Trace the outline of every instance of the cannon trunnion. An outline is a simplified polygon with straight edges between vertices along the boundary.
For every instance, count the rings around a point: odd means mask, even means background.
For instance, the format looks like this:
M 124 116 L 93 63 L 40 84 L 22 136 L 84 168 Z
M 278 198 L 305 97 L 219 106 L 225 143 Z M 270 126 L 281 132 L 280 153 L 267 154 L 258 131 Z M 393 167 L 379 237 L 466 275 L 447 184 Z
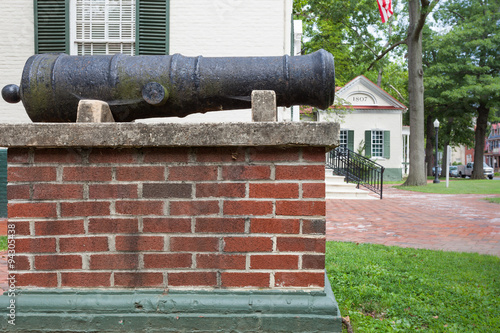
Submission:
M 22 100 L 29 117 L 35 122 L 76 122 L 78 102 L 83 99 L 94 99 L 108 102 L 115 121 L 126 122 L 141 118 L 162 117 L 183 117 L 193 113 L 251 108 L 250 98 L 252 90 L 275 90 L 277 106 L 309 105 L 325 109 L 333 103 L 335 90 L 334 66 L 333 55 L 323 50 L 308 55 L 292 57 L 186 57 L 179 54 L 158 56 L 127 56 L 122 54 L 93 56 L 70 56 L 63 54 L 41 54 L 30 57 L 25 65 L 20 86 L 12 85 L 6 86 L 2 91 L 3 99 L 12 103 Z

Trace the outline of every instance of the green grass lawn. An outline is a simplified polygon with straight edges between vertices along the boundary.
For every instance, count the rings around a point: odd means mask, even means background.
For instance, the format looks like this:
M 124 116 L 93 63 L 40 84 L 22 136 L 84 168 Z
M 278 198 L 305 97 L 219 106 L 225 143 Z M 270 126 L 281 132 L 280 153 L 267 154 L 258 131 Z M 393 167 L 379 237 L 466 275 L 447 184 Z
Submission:
M 439 332 L 500 332 L 500 258 L 492 256 L 469 253 L 458 253 L 382 246 L 378 245 L 335 242 L 327 242 L 326 267 L 329 278 L 343 317 L 349 316 L 354 332 L 412 332 L 416 331 Z
M 491 198 L 485 198 L 483 199 L 492 203 L 495 203 L 500 204 L 500 197 L 495 197 Z
M 450 194 L 500 194 L 500 182 L 495 180 L 490 180 L 486 179 L 482 180 L 460 179 L 456 179 L 450 180 L 448 189 L 446 186 L 446 181 L 444 178 L 439 184 L 429 183 L 424 186 L 394 186 L 399 189 L 420 192 L 427 193 Z

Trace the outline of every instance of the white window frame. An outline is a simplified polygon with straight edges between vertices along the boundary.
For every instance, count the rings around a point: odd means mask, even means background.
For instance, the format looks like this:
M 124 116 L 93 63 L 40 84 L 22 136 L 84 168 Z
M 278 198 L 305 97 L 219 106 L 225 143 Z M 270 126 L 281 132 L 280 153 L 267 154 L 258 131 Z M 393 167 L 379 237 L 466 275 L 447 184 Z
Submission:
M 118 52 L 110 51 L 110 46 L 119 44 L 120 48 L 120 53 L 124 53 L 124 46 L 129 47 L 129 51 L 124 54 L 134 55 L 135 51 L 135 26 L 136 21 L 135 12 L 136 0 L 96 0 L 102 2 L 103 2 L 106 7 L 104 11 L 105 36 L 101 39 L 94 38 L 86 39 L 85 38 L 77 39 L 77 2 L 89 2 L 93 0 L 70 0 L 70 11 L 69 9 L 70 17 L 70 55 L 78 55 L 78 44 L 83 43 L 90 47 L 90 52 L 84 54 L 94 54 L 94 45 L 99 44 L 104 44 L 106 49 L 105 54 L 113 54 Z M 109 12 L 108 7 L 111 2 L 126 2 L 133 1 L 133 7 L 131 13 L 132 17 L 131 21 L 124 22 L 131 24 L 131 34 L 130 38 L 115 38 L 109 37 Z M 124 24 L 120 19 L 120 32 L 122 29 L 121 24 Z
M 341 129 L 339 135 L 339 146 L 346 149 L 348 148 L 348 133 L 349 131 L 345 129 Z
M 384 158 L 384 132 L 385 131 L 376 129 L 371 131 L 371 157 L 374 158 L 379 159 Z

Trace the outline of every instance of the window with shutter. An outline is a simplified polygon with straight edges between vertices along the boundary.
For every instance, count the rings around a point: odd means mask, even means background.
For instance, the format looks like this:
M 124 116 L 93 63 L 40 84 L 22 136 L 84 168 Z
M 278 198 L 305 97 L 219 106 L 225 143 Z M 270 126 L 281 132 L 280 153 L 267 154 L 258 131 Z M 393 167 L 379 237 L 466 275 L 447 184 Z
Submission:
M 339 146 L 343 148 L 346 148 L 352 151 L 354 150 L 354 131 L 352 130 L 340 130 L 339 142 Z
M 136 32 L 137 36 L 136 49 L 136 54 L 141 55 L 156 55 L 169 54 L 169 8 L 170 10 L 169 0 L 137 0 L 137 17 Z
M 365 156 L 376 157 L 380 157 L 388 159 L 390 158 L 390 131 L 374 130 L 365 131 Z
M 35 32 L 35 54 L 48 53 L 69 53 L 69 27 L 68 23 L 69 19 L 68 4 L 69 0 L 35 0 L 34 4 Z
M 169 53 L 169 16 L 170 0 L 34 0 L 35 28 L 35 53 L 105 54 L 112 54 L 116 53 L 162 55 Z

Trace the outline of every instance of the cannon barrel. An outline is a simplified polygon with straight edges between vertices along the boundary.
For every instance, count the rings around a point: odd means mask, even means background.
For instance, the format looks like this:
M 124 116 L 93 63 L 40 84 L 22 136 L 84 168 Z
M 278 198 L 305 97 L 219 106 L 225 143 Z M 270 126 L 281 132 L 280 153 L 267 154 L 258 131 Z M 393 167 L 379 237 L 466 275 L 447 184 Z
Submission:
M 179 54 L 155 56 L 130 56 L 122 55 L 71 56 L 63 54 L 43 54 L 31 56 L 25 64 L 20 86 L 12 85 L 4 87 L 1 94 L 7 102 L 15 103 L 21 99 L 29 117 L 35 122 L 75 122 L 79 100 L 92 99 L 108 102 L 115 121 L 125 122 L 143 118 L 176 116 L 183 117 L 192 113 L 251 108 L 251 91 L 256 90 L 275 90 L 278 106 L 309 105 L 325 109 L 333 103 L 335 88 L 333 55 L 323 50 L 308 55 L 291 57 L 186 57 Z

